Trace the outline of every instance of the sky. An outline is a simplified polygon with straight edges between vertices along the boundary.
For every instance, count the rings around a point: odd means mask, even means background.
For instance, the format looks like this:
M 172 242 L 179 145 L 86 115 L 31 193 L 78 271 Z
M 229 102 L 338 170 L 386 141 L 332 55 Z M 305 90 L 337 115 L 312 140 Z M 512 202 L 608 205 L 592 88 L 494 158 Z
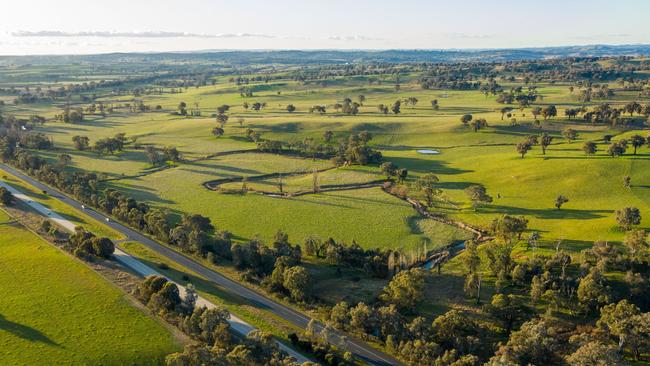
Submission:
M 111 52 L 143 52 L 236 49 L 428 49 L 509 48 L 603 44 L 650 44 L 650 29 L 647 25 L 650 1 L 644 0 L 447 0 L 346 0 L 181 0 L 3 0 L 0 27 L 0 55 L 46 54 L 91 54 Z

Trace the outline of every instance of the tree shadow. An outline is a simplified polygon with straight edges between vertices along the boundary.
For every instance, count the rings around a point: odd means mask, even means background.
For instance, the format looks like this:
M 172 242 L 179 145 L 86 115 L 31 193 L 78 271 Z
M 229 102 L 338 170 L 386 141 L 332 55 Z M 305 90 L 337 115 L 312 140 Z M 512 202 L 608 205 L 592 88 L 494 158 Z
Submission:
M 345 205 L 326 202 L 321 200 L 310 200 L 302 198 L 294 197 L 290 197 L 292 198 L 288 198 L 288 200 L 294 201 L 311 204 L 322 206 L 328 206 L 349 209 L 354 208 L 351 206 Z M 284 199 L 282 198 L 270 198 L 273 199 Z
M 389 123 L 369 123 L 359 123 L 354 125 L 350 130 L 353 132 L 363 132 L 361 131 L 377 132 L 384 131 L 393 133 L 393 132 L 398 130 L 403 125 L 400 123 L 391 122 Z
M 208 169 L 221 170 L 229 172 L 234 172 L 244 174 L 256 175 L 262 173 L 259 171 L 254 169 L 250 169 L 227 165 L 211 163 L 204 163 L 194 162 L 183 166 L 184 170 L 201 174 L 213 174 L 215 173 L 193 169 L 187 168 L 193 166 L 202 167 Z
M 520 215 L 531 216 L 542 219 L 592 219 L 601 218 L 612 214 L 615 210 L 583 210 L 564 208 L 560 210 L 554 208 L 542 209 L 533 209 L 509 206 L 497 205 L 487 205 L 482 207 L 481 211 L 487 213 L 505 213 L 513 215 Z
M 116 180 L 117 184 L 108 184 L 103 187 L 108 188 L 114 188 L 124 194 L 128 196 L 136 199 L 140 201 L 153 202 L 161 204 L 173 204 L 177 202 L 171 200 L 165 199 L 159 196 L 158 191 L 152 188 L 149 188 L 142 185 L 138 186 L 133 184 L 127 184 L 122 181 L 117 181 Z M 134 178 L 133 180 L 142 182 L 141 178 Z
M 301 129 L 302 123 L 296 122 L 287 122 L 285 123 L 276 124 L 268 125 L 270 124 L 262 125 L 252 125 L 255 127 L 265 128 L 271 132 L 280 133 L 293 133 L 297 132 Z
M 494 130 L 494 132 L 500 135 L 523 136 L 536 135 L 540 133 L 539 129 L 520 125 L 518 126 L 511 126 L 495 125 L 488 127 Z
M 7 176 L 6 183 L 13 187 L 13 188 L 30 197 L 39 200 L 44 200 L 49 197 L 41 191 L 37 191 L 33 189 L 29 186 L 20 185 L 19 183 L 20 181 L 10 176 Z
M 441 107 L 439 112 L 451 112 L 446 114 L 456 114 L 460 113 L 467 114 L 467 113 L 471 114 L 486 113 L 493 112 L 494 109 L 486 107 L 477 107 L 473 106 L 469 107 L 461 106 L 451 106 L 447 107 Z
M 429 172 L 437 174 L 453 175 L 458 174 L 469 173 L 473 171 L 471 170 L 454 168 L 449 167 L 447 163 L 442 161 L 407 157 L 393 157 L 385 159 L 392 162 L 397 165 L 397 166 L 420 172 Z
M 33 342 L 37 342 L 44 343 L 48 345 L 58 347 L 63 347 L 58 344 L 45 335 L 45 334 L 34 328 L 8 320 L 0 313 L 0 330 L 3 330 L 23 339 Z
M 442 189 L 455 190 L 462 190 L 468 187 L 476 184 L 477 183 L 467 182 L 441 182 L 437 183 L 437 186 Z
M 395 203 L 377 199 L 358 197 L 347 195 L 336 194 L 328 193 L 328 197 L 339 200 L 344 201 L 354 201 L 362 203 L 376 204 L 388 206 L 394 206 Z M 374 189 L 372 188 L 361 188 L 364 189 Z M 396 198 L 397 203 L 398 202 Z

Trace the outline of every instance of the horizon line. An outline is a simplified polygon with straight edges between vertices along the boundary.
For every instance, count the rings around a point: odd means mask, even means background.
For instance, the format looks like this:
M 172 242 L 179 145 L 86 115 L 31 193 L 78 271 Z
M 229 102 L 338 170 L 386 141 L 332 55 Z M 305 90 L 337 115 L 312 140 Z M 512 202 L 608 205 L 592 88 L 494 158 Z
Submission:
M 510 47 L 499 47 L 477 48 L 472 47 L 462 48 L 348 48 L 248 48 L 198 49 L 194 50 L 158 51 L 122 51 L 87 53 L 74 53 L 58 54 L 46 53 L 24 54 L 12 54 L 0 55 L 0 58 L 9 57 L 54 57 L 77 56 L 95 56 L 121 54 L 145 55 L 166 54 L 216 53 L 227 52 L 332 52 L 384 52 L 395 51 L 452 52 L 473 52 L 496 51 L 534 50 L 555 49 L 563 49 L 577 47 L 650 47 L 650 42 L 648 43 L 594 43 L 584 44 L 562 45 Z

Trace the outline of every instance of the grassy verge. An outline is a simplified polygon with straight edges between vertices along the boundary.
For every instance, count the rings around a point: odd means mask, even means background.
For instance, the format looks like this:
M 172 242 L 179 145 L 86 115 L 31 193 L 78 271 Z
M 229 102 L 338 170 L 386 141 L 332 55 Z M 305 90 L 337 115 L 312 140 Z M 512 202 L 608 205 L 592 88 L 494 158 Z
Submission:
M 31 364 L 159 365 L 166 355 L 181 349 L 180 344 L 162 325 L 135 307 L 121 291 L 104 280 L 101 276 L 17 224 L 0 224 L 0 281 L 3 285 L 3 295 L 0 300 L 0 365 Z M 10 218 L 0 210 L 0 222 L 5 222 Z

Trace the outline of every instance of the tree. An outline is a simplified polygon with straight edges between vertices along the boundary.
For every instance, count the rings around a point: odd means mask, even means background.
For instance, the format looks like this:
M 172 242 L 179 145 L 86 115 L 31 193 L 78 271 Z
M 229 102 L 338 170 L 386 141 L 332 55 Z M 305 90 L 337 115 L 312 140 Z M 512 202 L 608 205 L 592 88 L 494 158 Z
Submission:
M 424 283 L 424 272 L 418 268 L 411 269 L 399 272 L 388 284 L 384 289 L 380 297 L 381 300 L 394 305 L 401 309 L 409 311 L 413 311 L 418 303 L 423 299 Z
M 610 145 L 609 144 L 608 153 L 611 157 L 616 157 L 622 155 L 626 152 L 626 144 L 624 144 L 620 142 L 615 142 Z
M 512 333 L 507 343 L 499 348 L 496 353 L 485 365 L 490 366 L 539 365 L 558 365 L 562 363 L 557 354 L 557 352 L 560 347 L 555 329 L 547 324 L 544 320 L 534 319 L 524 323 L 518 331 Z
M 634 151 L 633 150 L 633 155 L 636 155 L 637 153 L 637 149 L 645 144 L 646 140 L 645 138 L 637 134 L 631 137 L 630 142 L 633 147 Z
M 649 244 L 647 240 L 647 234 L 644 230 L 638 229 L 636 230 L 631 230 L 626 233 L 623 243 L 628 250 L 629 256 L 632 262 L 641 263 L 644 256 L 645 251 L 649 248 Z
M 598 341 L 591 341 L 582 345 L 573 353 L 566 358 L 567 363 L 571 366 L 622 366 L 623 364 L 622 360 L 615 346 L 604 344 Z
M 177 162 L 181 160 L 181 154 L 176 147 L 171 146 L 169 147 L 164 147 L 163 150 L 163 156 L 164 154 L 166 160 L 174 162 Z
M 396 175 L 397 170 L 397 166 L 393 163 L 389 161 L 385 162 L 383 162 L 380 166 L 380 168 L 388 180 L 389 179 Z
M 216 122 L 223 128 L 223 127 L 227 122 L 229 118 L 229 116 L 225 114 L 217 114 L 216 118 Z
M 525 155 L 532 147 L 531 143 L 527 140 L 525 141 L 519 142 L 516 146 L 517 151 L 521 156 L 522 160 L 523 159 Z
M 188 313 L 192 313 L 194 311 L 198 297 L 198 295 L 195 287 L 192 283 L 188 283 L 185 287 L 185 293 L 182 300 L 183 305 Z
M 554 105 L 550 105 L 545 107 L 541 110 L 542 117 L 543 115 L 544 120 L 557 116 L 557 109 Z
M 374 330 L 376 322 L 376 317 L 373 309 L 361 301 L 357 306 L 350 309 L 350 323 L 353 327 L 362 331 L 366 333 L 370 333 Z
M 505 242 L 511 242 L 515 235 L 520 240 L 522 234 L 527 228 L 528 220 L 522 216 L 518 217 L 505 214 L 501 217 L 493 220 L 490 227 L 495 236 Z
M 631 177 L 628 175 L 627 175 L 623 177 L 624 187 L 626 188 L 630 188 L 631 186 Z
M 432 207 L 433 205 L 435 195 L 436 197 L 441 191 L 436 187 L 439 180 L 437 176 L 431 173 L 427 173 L 419 178 L 416 182 L 415 187 L 424 194 L 426 200 L 427 206 Z
M 390 335 L 398 335 L 402 333 L 403 329 L 404 322 L 398 308 L 395 304 L 391 304 L 387 306 L 382 306 L 378 308 L 376 312 L 379 328 L 380 333 L 382 338 L 385 339 Z
M 461 259 L 468 273 L 476 273 L 480 267 L 481 259 L 478 250 L 478 245 L 472 240 L 467 240 L 465 243 L 465 250 L 463 255 Z
M 347 302 L 343 301 L 333 306 L 330 312 L 330 320 L 333 326 L 336 328 L 345 330 L 350 323 L 351 318 L 349 306 Z
M 506 114 L 510 115 L 510 112 L 513 110 L 512 107 L 504 107 L 500 109 L 501 116 L 501 120 L 505 119 L 504 118 L 505 113 Z
M 222 115 L 229 111 L 230 107 L 229 105 L 225 105 L 225 104 L 218 107 L 217 108 L 217 114 Z
M 565 203 L 569 202 L 569 199 L 566 197 L 562 195 L 560 195 L 556 198 L 555 203 L 555 207 L 559 210 L 560 210 L 562 205 Z
M 472 114 L 464 114 L 460 119 L 461 123 L 466 126 L 468 125 L 471 120 L 472 122 L 473 117 Z
M 404 183 L 408 175 L 408 170 L 405 168 L 400 168 L 397 170 L 397 174 L 398 182 L 400 183 Z
M 599 305 L 603 305 L 610 302 L 610 288 L 606 285 L 605 280 L 600 271 L 597 267 L 592 267 L 588 275 L 581 279 L 577 291 L 577 297 L 579 302 L 586 310 L 591 311 L 595 310 Z
M 547 134 L 548 133 L 544 133 L 540 136 L 539 141 L 540 145 L 542 149 L 543 155 L 545 155 L 547 147 L 552 143 L 553 137 Z
M 113 242 L 107 238 L 102 238 L 94 237 L 93 240 L 92 245 L 95 256 L 96 255 L 103 258 L 109 258 L 113 255 L 115 247 Z
M 529 310 L 517 296 L 511 294 L 507 295 L 503 294 L 494 294 L 490 304 L 485 305 L 485 310 L 495 318 L 500 321 L 507 334 L 510 334 L 511 330 L 519 323 L 524 321 L 528 316 Z
M 476 347 L 479 340 L 477 337 L 480 331 L 480 325 L 470 318 L 458 310 L 450 310 L 445 313 L 435 318 L 431 325 L 431 331 L 433 340 L 442 346 L 446 349 L 453 349 L 462 354 L 469 353 L 472 349 Z
M 87 150 L 89 146 L 89 138 L 86 136 L 74 136 L 73 135 L 72 140 L 77 150 L 82 151 Z
M 224 135 L 224 129 L 220 127 L 214 127 L 212 131 L 212 133 L 216 138 L 220 137 Z
M 391 109 L 394 114 L 399 114 L 401 111 L 401 102 L 402 101 L 398 100 L 394 102 L 392 107 Z
M 152 145 L 148 145 L 145 149 L 145 153 L 150 163 L 155 166 L 156 165 L 161 161 L 160 156 L 158 153 L 157 149 L 153 146 Z
M 503 243 L 495 242 L 492 243 L 487 247 L 485 252 L 488 260 L 488 266 L 493 274 L 500 281 L 506 280 L 511 273 L 514 266 L 514 260 L 512 257 L 512 253 L 514 246 L 509 240 Z
M 616 219 L 618 223 L 623 229 L 628 230 L 635 225 L 639 225 L 641 221 L 641 217 L 639 209 L 635 207 L 626 207 L 616 211 Z
M 211 365 L 221 365 L 225 364 L 225 360 L 217 356 L 211 349 L 211 348 L 205 345 L 194 344 L 190 343 L 185 346 L 182 352 L 178 352 L 170 354 L 165 357 L 165 366 L 188 366 Z
M 286 108 L 286 109 L 289 113 L 293 113 L 296 109 L 296 107 L 292 104 L 288 104 Z
M 488 126 L 487 120 L 483 118 L 478 119 L 472 120 L 470 124 L 473 129 L 474 132 L 476 132 Z
M 479 305 L 481 301 L 480 297 L 481 283 L 481 277 L 476 273 L 467 273 L 464 284 L 464 290 L 465 294 L 471 298 L 476 298 L 476 304 Z
M 586 155 L 593 155 L 595 154 L 597 150 L 597 146 L 596 143 L 589 141 L 587 142 L 585 142 L 582 148 Z
M 310 279 L 310 275 L 304 267 L 300 266 L 295 266 L 287 269 L 284 273 L 284 280 L 283 285 L 290 293 L 292 298 L 296 301 L 304 301 L 309 291 Z
M 577 139 L 578 135 L 576 130 L 569 128 L 566 129 L 565 128 L 562 132 L 563 137 L 569 141 L 570 142 L 572 142 Z
M 650 313 L 641 313 L 638 307 L 630 303 L 625 299 L 616 304 L 611 304 L 604 306 L 601 310 L 601 314 L 600 318 L 597 322 L 597 326 L 612 336 L 617 337 L 620 351 L 629 346 L 635 359 L 638 361 L 642 350 L 650 346 Z
M 631 101 L 633 102 L 628 102 L 624 107 L 625 112 L 627 112 L 632 116 L 635 112 L 640 114 L 642 110 L 642 106 L 637 102 L 635 101 Z
M 175 311 L 182 301 L 180 297 L 179 292 L 177 285 L 171 282 L 165 282 L 161 289 L 153 294 L 149 300 L 147 305 L 151 308 L 156 311 L 169 312 Z
M 15 199 L 13 195 L 8 189 L 4 187 L 0 187 L 0 203 L 1 203 L 6 206 L 12 205 Z
M 177 108 L 179 114 L 184 116 L 187 115 L 187 105 L 185 102 L 181 101 L 178 106 Z
M 464 190 L 466 194 L 472 202 L 473 207 L 475 211 L 479 204 L 485 203 L 489 203 L 493 200 L 491 196 L 487 194 L 487 191 L 485 187 L 481 185 L 471 185 Z

